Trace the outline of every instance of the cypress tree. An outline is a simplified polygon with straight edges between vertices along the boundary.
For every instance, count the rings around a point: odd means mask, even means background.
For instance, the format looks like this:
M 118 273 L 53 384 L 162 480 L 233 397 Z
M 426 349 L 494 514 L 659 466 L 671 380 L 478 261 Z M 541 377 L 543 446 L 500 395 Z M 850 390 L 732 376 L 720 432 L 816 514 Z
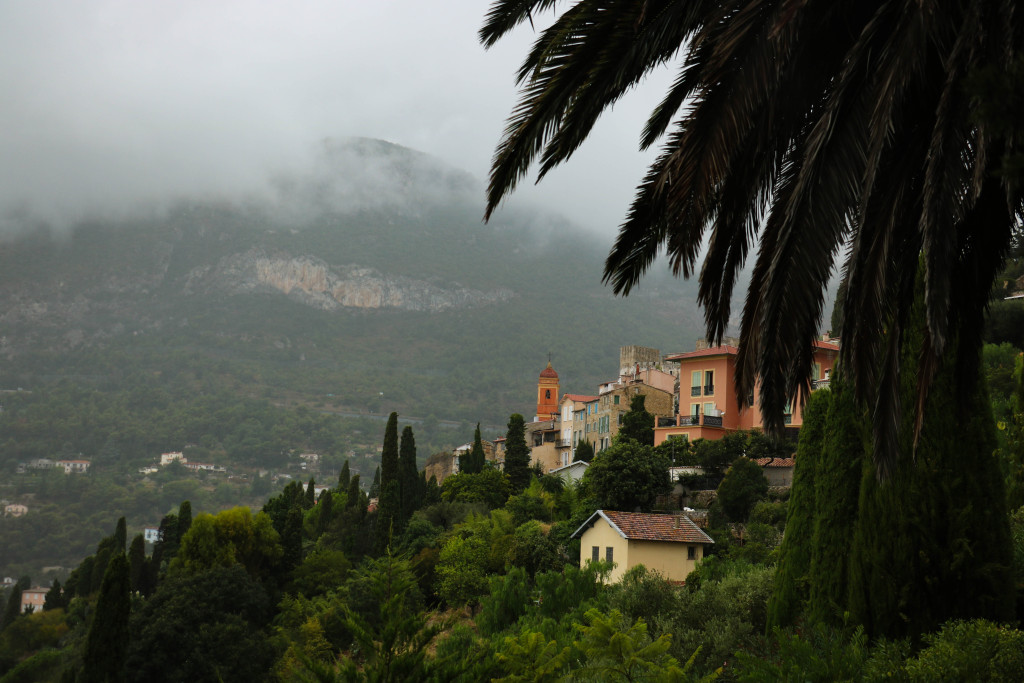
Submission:
M 54 609 L 66 607 L 60 581 L 55 579 L 53 584 L 50 589 L 45 595 L 43 607 L 43 611 L 48 611 Z
M 118 519 L 113 537 L 113 551 L 124 553 L 126 550 L 127 537 L 126 520 L 123 516 Z
M 148 595 L 147 584 L 147 560 L 145 552 L 145 544 L 143 534 L 138 534 L 133 538 L 128 555 L 130 571 L 130 584 L 132 592 L 140 593 L 144 595 Z
M 13 586 L 6 602 L 4 609 L 2 622 L 0 622 L 0 631 L 7 628 L 11 623 L 21 615 L 21 604 L 22 592 L 30 587 L 30 578 L 26 576 L 20 578 Z
M 863 463 L 869 437 L 864 413 L 840 371 L 834 375 L 830 389 L 833 396 L 828 414 L 826 432 L 815 480 L 815 521 L 811 547 L 810 618 L 818 622 L 841 626 L 849 592 L 847 549 L 854 535 L 858 512 Z
M 486 457 L 483 449 L 479 423 L 477 423 L 475 431 L 473 444 L 470 453 L 461 457 L 459 465 L 460 473 L 473 474 L 480 473 L 483 469 Z
M 862 479 L 859 516 L 851 556 L 849 610 L 871 636 L 915 638 L 948 620 L 980 618 L 1001 622 L 1013 619 L 1013 589 L 1010 572 L 1010 536 L 1002 476 L 993 455 L 996 442 L 990 403 L 979 375 L 957 367 L 957 340 L 954 334 L 947 341 L 947 352 L 938 364 L 923 412 L 919 442 L 914 450 L 914 411 L 905 409 L 898 433 L 901 457 L 886 480 L 879 482 L 870 463 L 865 463 Z M 919 275 L 915 303 L 900 341 L 900 402 L 911 406 L 916 399 L 924 326 L 923 283 Z
M 347 507 L 356 507 L 360 504 L 362 493 L 360 487 L 360 474 L 356 474 L 350 478 L 348 486 Z
M 391 412 L 386 427 L 383 441 L 380 470 L 380 486 L 384 487 L 391 482 L 397 482 L 399 478 L 399 449 L 398 426 L 398 412 Z
M 406 426 L 403 430 L 401 437 L 399 458 L 400 474 L 400 493 L 403 521 L 408 521 L 416 510 L 420 507 L 422 495 L 419 473 L 417 467 L 415 437 L 411 426 Z
M 381 479 L 380 467 L 378 466 L 375 470 L 374 476 L 368 494 L 370 498 L 379 498 L 380 495 Z
M 342 467 L 339 475 L 338 490 L 341 491 L 346 491 L 348 490 L 351 477 L 349 463 L 347 458 Z
M 303 513 L 300 507 L 291 507 L 286 514 L 283 531 L 280 535 L 283 553 L 281 563 L 283 572 L 289 572 L 302 562 L 302 541 Z
M 808 597 L 808 575 L 811 564 L 811 543 L 814 531 L 816 512 L 815 482 L 824 439 L 825 425 L 832 398 L 831 390 L 814 391 L 805 406 L 790 495 L 787 507 L 786 529 L 779 552 L 778 566 L 771 596 L 768 604 L 767 627 L 769 632 L 776 627 L 785 627 L 793 624 Z
M 398 416 L 396 412 L 392 412 L 387 422 L 382 449 L 379 484 L 380 488 L 376 520 L 376 540 L 375 547 L 378 553 L 383 553 L 388 546 L 392 535 L 401 534 L 401 499 L 399 461 L 399 446 L 397 422 Z
M 645 410 L 645 396 L 638 394 L 631 397 L 630 408 L 622 417 L 622 424 L 618 434 L 620 438 L 632 439 L 643 445 L 654 446 L 654 434 L 655 416 Z
M 94 619 L 89 632 L 84 653 L 81 681 L 85 683 L 111 683 L 124 680 L 123 665 L 128 644 L 129 632 L 128 624 L 130 612 L 130 567 L 123 553 L 114 556 L 110 561 L 102 582 Z
M 526 444 L 525 435 L 525 423 L 522 414 L 515 413 L 510 416 L 506 435 L 505 472 L 509 477 L 513 494 L 521 492 L 528 487 L 531 475 L 530 462 L 530 452 Z
M 190 501 L 186 500 L 179 505 L 177 529 L 177 537 L 179 540 L 183 538 L 190 527 L 192 522 L 192 511 Z
M 303 505 L 303 509 L 312 509 L 316 502 L 315 481 L 312 477 L 308 483 L 305 493 Z
M 574 461 L 591 462 L 594 456 L 594 449 L 592 444 L 588 441 L 584 439 L 581 439 L 576 447 L 574 455 Z
M 317 506 L 317 523 L 315 533 L 317 538 L 327 531 L 334 518 L 334 511 L 333 507 L 334 495 L 328 490 L 319 500 Z

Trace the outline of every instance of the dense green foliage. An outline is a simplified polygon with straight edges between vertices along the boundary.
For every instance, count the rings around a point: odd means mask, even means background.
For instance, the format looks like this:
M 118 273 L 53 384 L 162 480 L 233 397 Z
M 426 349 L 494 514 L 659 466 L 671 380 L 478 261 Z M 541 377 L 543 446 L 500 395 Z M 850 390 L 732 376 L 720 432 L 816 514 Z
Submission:
M 611 446 L 594 457 L 584 474 L 583 481 L 598 508 L 626 511 L 651 511 L 658 496 L 667 493 L 671 487 L 668 472 L 670 461 L 662 452 L 634 440 L 617 438 Z
M 525 425 L 523 416 L 515 412 L 509 418 L 506 435 L 505 450 L 504 472 L 509 476 L 512 492 L 518 492 L 525 488 L 529 479 L 530 455 L 525 438 Z
M 643 445 L 654 446 L 654 432 L 655 418 L 653 414 L 647 412 L 645 408 L 646 395 L 638 394 L 631 398 L 629 410 L 623 415 L 618 434 L 620 438 L 634 440 Z

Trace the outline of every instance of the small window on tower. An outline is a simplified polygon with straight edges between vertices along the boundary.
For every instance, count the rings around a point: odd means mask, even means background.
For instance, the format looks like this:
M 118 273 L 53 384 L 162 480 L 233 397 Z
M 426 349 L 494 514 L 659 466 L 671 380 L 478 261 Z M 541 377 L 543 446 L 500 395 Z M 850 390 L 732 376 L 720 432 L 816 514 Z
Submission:
M 550 399 L 551 397 L 551 392 L 550 390 L 546 390 L 545 393 L 545 397 L 546 399 Z

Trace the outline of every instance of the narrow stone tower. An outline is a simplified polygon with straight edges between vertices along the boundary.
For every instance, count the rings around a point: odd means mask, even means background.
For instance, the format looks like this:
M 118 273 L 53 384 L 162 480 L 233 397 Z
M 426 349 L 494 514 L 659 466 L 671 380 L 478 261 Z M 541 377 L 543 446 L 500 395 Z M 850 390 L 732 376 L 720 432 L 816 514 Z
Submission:
M 558 414 L 559 386 L 559 378 L 557 372 L 552 369 L 550 360 L 545 368 L 541 371 L 538 381 L 538 390 L 537 409 L 535 421 L 554 419 Z

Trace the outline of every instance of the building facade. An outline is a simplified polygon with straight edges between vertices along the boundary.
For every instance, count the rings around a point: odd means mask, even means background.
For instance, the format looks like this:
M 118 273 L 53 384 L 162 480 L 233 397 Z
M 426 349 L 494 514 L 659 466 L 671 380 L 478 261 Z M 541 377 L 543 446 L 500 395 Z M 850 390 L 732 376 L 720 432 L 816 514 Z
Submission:
M 749 407 L 740 410 L 735 387 L 736 362 L 738 353 L 737 340 L 727 338 L 725 344 L 713 347 L 702 340 L 698 341 L 695 351 L 669 355 L 665 359 L 679 364 L 679 387 L 676 402 L 678 406 L 676 414 L 670 419 L 657 419 L 654 444 L 660 444 L 672 436 L 679 436 L 692 441 L 698 439 L 720 439 L 730 431 L 753 429 L 763 427 L 762 416 L 757 404 L 759 400 L 759 385 L 755 385 L 754 393 L 748 397 Z M 834 340 L 819 340 L 814 343 L 811 390 L 828 386 L 839 351 L 838 341 Z M 796 431 L 802 424 L 802 408 L 797 401 L 792 401 L 785 416 L 786 426 Z

